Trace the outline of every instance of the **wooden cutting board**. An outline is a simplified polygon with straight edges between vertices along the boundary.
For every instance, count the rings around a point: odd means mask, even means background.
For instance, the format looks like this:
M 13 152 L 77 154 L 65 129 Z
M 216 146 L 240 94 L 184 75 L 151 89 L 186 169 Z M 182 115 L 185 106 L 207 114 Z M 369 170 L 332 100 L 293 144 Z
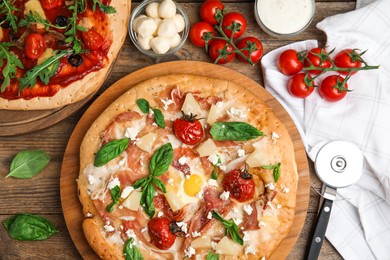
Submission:
M 79 173 L 79 148 L 85 134 L 94 121 L 103 111 L 108 106 L 121 95 L 133 86 L 147 79 L 158 76 L 181 73 L 191 74 L 211 77 L 225 80 L 229 80 L 245 87 L 266 102 L 273 110 L 286 127 L 293 141 L 299 177 L 296 212 L 293 225 L 287 237 L 283 240 L 270 259 L 285 259 L 294 246 L 302 229 L 305 220 L 308 207 L 310 187 L 310 183 L 309 170 L 305 150 L 299 134 L 292 120 L 286 111 L 275 98 L 268 93 L 264 88 L 252 80 L 237 72 L 218 65 L 208 63 L 192 61 L 173 61 L 159 64 L 147 67 L 130 74 L 118 81 L 105 91 L 88 109 L 82 117 L 72 133 L 65 152 L 61 170 L 60 187 L 61 201 L 64 215 L 68 230 L 74 243 L 81 255 L 85 259 L 94 259 L 98 258 L 85 239 L 82 228 L 82 222 L 84 217 L 82 213 L 82 207 L 79 201 L 76 181 Z

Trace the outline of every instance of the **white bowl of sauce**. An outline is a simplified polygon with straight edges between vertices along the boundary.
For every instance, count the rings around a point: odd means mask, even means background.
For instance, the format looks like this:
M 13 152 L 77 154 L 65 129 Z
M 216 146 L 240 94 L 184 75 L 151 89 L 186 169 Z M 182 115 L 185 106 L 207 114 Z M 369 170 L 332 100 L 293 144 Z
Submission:
M 307 28 L 313 19 L 315 12 L 315 0 L 255 0 L 255 14 L 256 20 L 260 27 L 267 33 L 272 36 L 279 37 L 284 37 L 293 36 L 301 32 Z

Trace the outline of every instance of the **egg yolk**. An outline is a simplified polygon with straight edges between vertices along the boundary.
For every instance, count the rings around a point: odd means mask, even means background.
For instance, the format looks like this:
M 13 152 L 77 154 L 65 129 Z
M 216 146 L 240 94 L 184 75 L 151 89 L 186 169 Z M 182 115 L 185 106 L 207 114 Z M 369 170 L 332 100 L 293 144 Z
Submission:
M 187 195 L 191 196 L 195 196 L 201 190 L 203 182 L 201 177 L 199 175 L 193 174 L 189 177 L 189 178 L 184 181 L 184 190 Z

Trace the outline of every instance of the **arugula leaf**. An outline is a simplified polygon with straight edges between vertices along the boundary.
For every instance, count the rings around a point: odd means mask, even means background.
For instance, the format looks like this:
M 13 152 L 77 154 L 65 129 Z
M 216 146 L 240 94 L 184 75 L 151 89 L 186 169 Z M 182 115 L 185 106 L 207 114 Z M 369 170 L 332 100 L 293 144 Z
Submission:
M 129 144 L 129 138 L 124 138 L 120 139 L 117 139 L 109 142 L 102 147 L 101 146 L 100 150 L 96 153 L 94 161 L 94 166 L 99 167 L 100 167 L 119 156 L 122 152 L 126 150 Z
M 19 79 L 19 91 L 20 91 L 24 90 L 27 86 L 32 87 L 36 84 L 36 81 L 37 77 L 46 85 L 48 84 L 51 77 L 53 77 L 60 63 L 60 59 L 72 52 L 69 50 L 65 50 L 59 52 L 55 51 L 53 56 L 52 56 L 47 59 L 41 64 L 36 66 L 32 69 L 27 72 L 24 77 Z
M 2 71 L 3 79 L 4 77 L 3 82 L 1 85 L 1 92 L 4 92 L 5 90 L 10 84 L 11 78 L 15 78 L 16 72 L 18 67 L 19 68 L 23 69 L 24 67 L 20 60 L 19 59 L 16 55 L 9 51 L 9 47 L 13 46 L 13 44 L 11 43 L 4 42 L 0 42 L 0 67 L 4 66 L 3 65 L 4 60 L 5 60 L 6 64 Z
M 30 10 L 29 13 L 24 15 L 26 17 L 19 22 L 19 27 L 21 27 L 25 26 L 29 27 L 31 23 L 39 23 L 45 25 L 46 32 L 47 31 L 48 31 L 50 27 L 57 29 L 64 29 L 68 26 L 60 26 L 52 24 L 49 20 L 43 18 L 38 12 Z
M 210 129 L 210 133 L 214 139 L 214 140 L 219 141 L 241 141 L 250 140 L 258 137 L 263 135 L 263 133 L 254 127 L 244 122 L 215 122 Z
M 123 254 L 125 258 L 125 260 L 142 260 L 144 259 L 141 253 L 135 245 L 134 242 L 133 238 L 130 238 L 125 242 L 123 250 Z
M 16 21 L 17 23 L 17 16 L 13 13 L 19 11 L 19 9 L 15 7 L 12 3 L 14 1 L 6 0 L 2 0 L 0 3 L 0 16 L 3 16 L 5 13 L 5 19 L 0 22 L 0 26 L 1 25 L 6 22 L 9 22 L 9 24 L 12 28 L 15 33 L 17 30 L 17 26 Z
M 146 99 L 142 98 L 141 99 L 137 99 L 136 102 L 137 105 L 141 111 L 145 114 L 149 113 L 150 108 L 150 104 L 149 103 Z
M 237 225 L 232 219 L 228 220 L 226 220 L 217 212 L 213 210 L 211 211 L 213 217 L 221 222 L 225 227 L 226 228 L 225 233 L 226 234 L 230 236 L 232 240 L 241 245 L 243 245 L 243 240 L 239 232 L 239 229 Z
M 116 12 L 115 8 L 111 6 L 107 6 L 103 4 L 100 0 L 93 0 L 93 5 L 92 10 L 95 11 L 96 7 L 96 5 L 98 5 L 101 11 L 105 13 L 110 13 L 108 14 L 116 13 Z
M 165 125 L 164 116 L 161 111 L 162 110 L 157 109 L 153 109 L 154 114 L 154 118 L 157 125 L 162 128 L 165 128 Z
M 219 255 L 217 254 L 215 254 L 211 251 L 207 254 L 206 259 L 207 260 L 219 260 Z
M 50 222 L 50 221 L 43 217 L 36 215 L 32 214 L 22 213 L 23 214 L 18 214 L 7 219 L 3 221 L 3 225 L 8 232 L 9 236 L 16 240 L 27 241 L 32 241 L 43 240 L 58 232 L 58 231 Z
M 113 189 L 110 190 L 112 200 L 113 200 L 106 208 L 106 209 L 108 212 L 112 212 L 113 211 L 115 206 L 119 203 L 120 193 L 120 188 L 117 184 Z
M 274 181 L 277 182 L 280 176 L 281 172 L 280 168 L 281 164 L 282 163 L 276 163 L 278 164 L 269 165 L 265 165 L 260 167 L 262 168 L 270 170 L 273 170 L 273 173 Z
M 69 10 L 73 11 L 72 15 L 73 16 L 68 19 L 68 23 L 69 29 L 64 33 L 67 37 L 65 40 L 66 43 L 73 43 L 73 47 L 72 48 L 75 54 L 77 54 L 81 52 L 81 42 L 78 38 L 77 35 L 77 31 L 87 31 L 87 28 L 77 25 L 77 21 L 78 13 L 81 12 L 81 13 L 85 11 L 85 4 L 84 0 L 82 1 L 74 1 L 74 4 L 68 7 Z
M 10 169 L 10 173 L 6 177 L 22 178 L 24 179 L 33 177 L 43 170 L 47 165 L 50 161 L 50 156 L 45 152 L 41 150 L 25 150 L 17 153 L 11 163 Z

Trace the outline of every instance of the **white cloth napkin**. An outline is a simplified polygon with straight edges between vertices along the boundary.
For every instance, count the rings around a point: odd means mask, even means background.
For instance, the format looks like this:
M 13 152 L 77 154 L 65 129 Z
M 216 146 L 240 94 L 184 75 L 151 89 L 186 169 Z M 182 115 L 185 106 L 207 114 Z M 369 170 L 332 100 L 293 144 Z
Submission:
M 306 99 L 293 98 L 287 91 L 286 87 L 289 77 L 285 76 L 278 71 L 276 61 L 279 55 L 283 50 L 291 48 L 301 51 L 317 47 L 317 41 L 311 40 L 295 43 L 270 52 L 261 61 L 266 89 L 276 97 L 291 115 L 299 130 L 310 158 L 314 160 L 319 149 L 327 142 L 331 140 L 343 140 L 352 142 L 359 146 L 364 156 L 364 164 L 363 175 L 357 184 L 338 190 L 338 198 L 334 204 L 326 236 L 345 259 L 390 259 L 390 14 L 390 0 L 379 0 L 367 6 L 354 11 L 329 17 L 316 25 L 327 34 L 327 46 L 331 49 L 336 48 L 336 52 L 345 48 L 358 48 L 362 50 L 368 50 L 364 56 L 369 65 L 381 65 L 379 70 L 360 71 L 349 80 L 349 87 L 353 92 L 348 93 L 345 99 L 335 103 L 331 103 L 322 99 L 316 90 Z

